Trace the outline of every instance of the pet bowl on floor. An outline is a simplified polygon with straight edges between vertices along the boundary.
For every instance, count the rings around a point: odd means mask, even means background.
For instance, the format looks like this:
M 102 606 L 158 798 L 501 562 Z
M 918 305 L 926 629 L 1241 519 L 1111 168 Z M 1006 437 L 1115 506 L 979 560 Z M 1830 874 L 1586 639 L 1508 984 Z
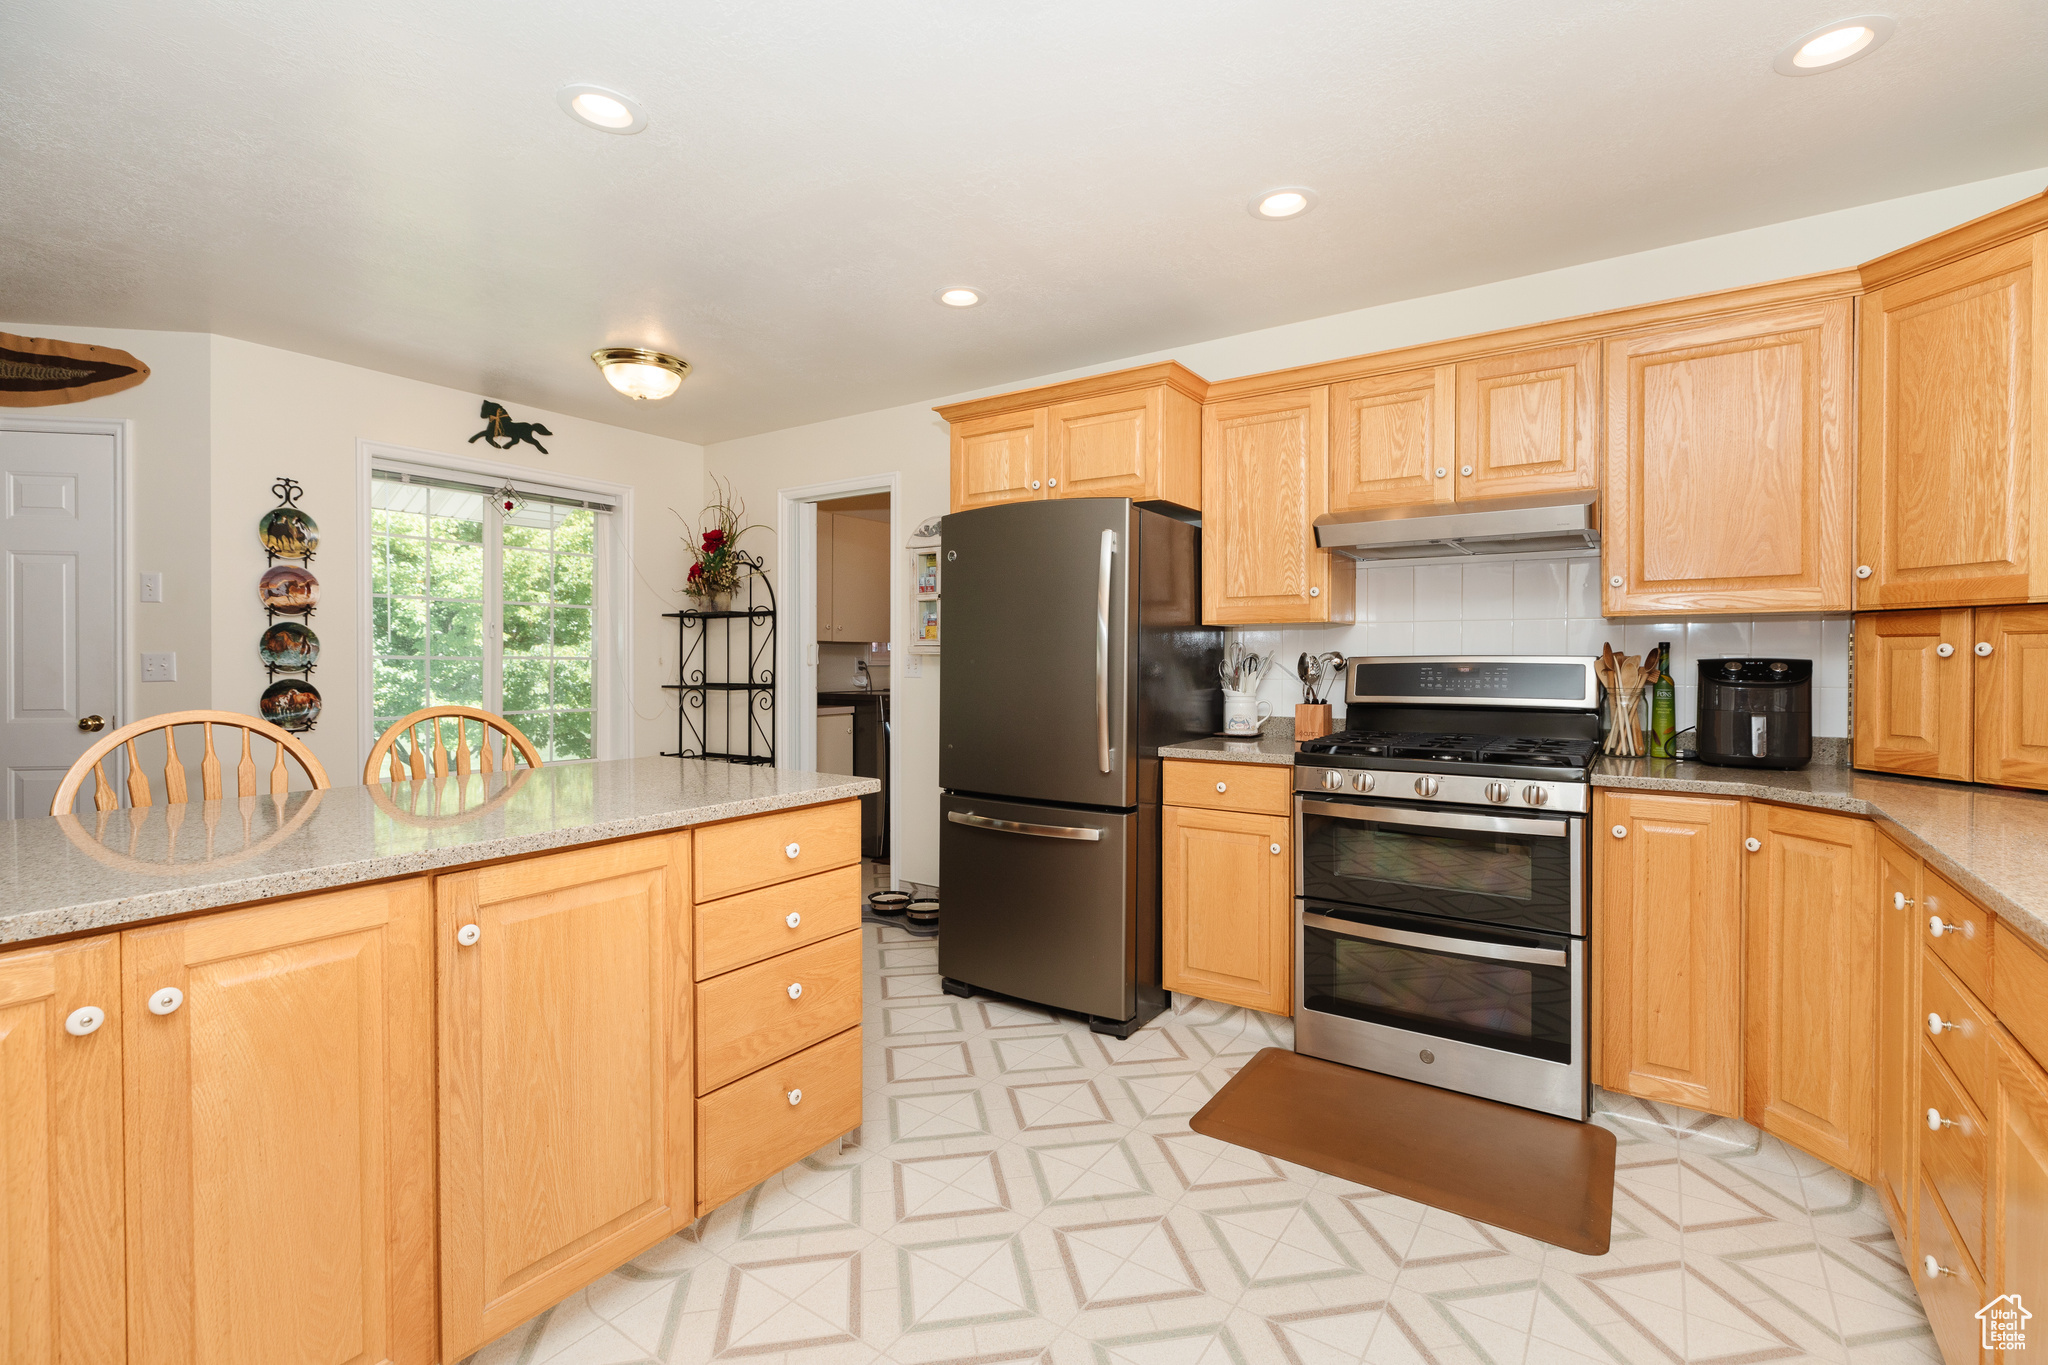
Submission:
M 916 898 L 909 901 L 905 913 L 906 922 L 913 927 L 929 929 L 935 929 L 939 924 L 940 902 L 935 898 Z
M 891 890 L 871 893 L 867 899 L 868 908 L 874 914 L 886 916 L 902 916 L 913 899 L 909 893 Z

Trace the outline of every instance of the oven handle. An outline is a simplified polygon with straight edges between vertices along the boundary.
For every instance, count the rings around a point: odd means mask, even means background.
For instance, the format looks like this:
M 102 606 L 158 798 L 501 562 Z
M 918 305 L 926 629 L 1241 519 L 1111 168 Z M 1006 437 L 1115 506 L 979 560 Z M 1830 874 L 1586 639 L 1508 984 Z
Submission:
M 1569 967 L 1569 955 L 1563 950 L 1529 948 L 1433 935 L 1357 923 L 1304 911 L 1302 925 L 1344 936 L 1433 951 L 1441 951 L 1464 956 L 1556 967 Z
M 969 812 L 949 811 L 946 817 L 949 822 L 995 831 L 1082 841 L 1101 841 L 1104 835 L 1102 828 L 1069 827 L 1013 821 L 983 816 Z
M 1302 799 L 1299 807 L 1303 813 L 1355 821 L 1365 821 L 1423 828 L 1445 828 L 1562 838 L 1569 838 L 1571 819 L 1538 820 L 1467 814 L 1450 811 L 1411 811 L 1404 808 L 1359 804 L 1340 804 Z

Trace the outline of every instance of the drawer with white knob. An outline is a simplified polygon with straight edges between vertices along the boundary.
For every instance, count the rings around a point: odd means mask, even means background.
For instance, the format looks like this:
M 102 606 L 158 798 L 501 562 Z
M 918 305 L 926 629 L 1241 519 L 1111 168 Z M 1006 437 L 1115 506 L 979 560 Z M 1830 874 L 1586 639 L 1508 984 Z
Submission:
M 1162 764 L 1162 800 L 1164 804 L 1260 814 L 1291 815 L 1294 773 L 1291 765 L 1269 765 L 1169 759 Z
M 862 1030 L 856 1026 L 765 1067 L 697 1099 L 697 1214 L 705 1213 L 861 1124 L 862 1091 Z
M 1974 1345 L 1981 1335 L 1975 1315 L 1988 1298 L 1978 1271 L 1958 1245 L 1959 1240 L 1943 1213 L 1939 1197 L 1923 1183 L 1918 1203 L 1913 1252 L 1909 1269 L 1937 1341 L 1968 1342 Z M 1953 1356 L 1949 1359 L 1977 1359 L 1974 1351 L 1967 1356 Z
M 1930 950 L 1921 954 L 1919 1024 L 1937 1053 L 1949 1065 L 1967 1096 L 1981 1106 L 1993 1096 L 1993 1060 L 1989 1014 Z
M 695 978 L 701 981 L 794 949 L 810 945 L 857 928 L 860 922 L 860 867 L 852 865 L 695 906 Z
M 860 859 L 860 807 L 857 798 L 844 801 L 766 814 L 702 827 L 694 831 L 694 899 L 700 903 L 844 866 L 857 865 Z
M 703 1094 L 859 1023 L 861 1012 L 861 936 L 857 929 L 696 984 L 696 1093 Z
M 1986 1199 L 1989 1162 L 1989 1136 L 1983 1116 L 1965 1096 L 1930 1044 L 1921 1049 L 1918 1105 L 1916 1111 L 1923 1125 L 1918 1133 L 1922 1183 L 1937 1194 L 1974 1265 L 1983 1266 L 1986 1246 Z
M 1921 940 L 1948 966 L 1968 989 L 1980 999 L 1990 999 L 1992 973 L 1991 958 L 1991 916 L 1929 867 L 1924 873 L 1923 892 L 1917 911 Z

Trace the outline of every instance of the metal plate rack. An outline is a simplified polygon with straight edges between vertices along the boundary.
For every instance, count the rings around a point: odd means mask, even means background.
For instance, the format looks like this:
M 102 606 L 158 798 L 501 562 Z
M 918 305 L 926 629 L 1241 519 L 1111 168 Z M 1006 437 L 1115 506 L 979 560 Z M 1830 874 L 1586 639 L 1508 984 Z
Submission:
M 665 615 L 680 622 L 680 682 L 663 686 L 680 692 L 678 711 L 678 749 L 663 756 L 718 759 L 736 763 L 766 765 L 774 763 L 776 600 L 761 557 L 741 553 L 747 605 L 743 608 L 691 609 Z

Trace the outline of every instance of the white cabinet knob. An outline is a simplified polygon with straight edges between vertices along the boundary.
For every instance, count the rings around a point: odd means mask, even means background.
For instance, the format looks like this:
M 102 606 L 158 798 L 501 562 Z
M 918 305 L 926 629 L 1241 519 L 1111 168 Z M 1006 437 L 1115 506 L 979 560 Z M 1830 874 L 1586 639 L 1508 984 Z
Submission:
M 1957 1028 L 1957 1024 L 1951 1021 L 1946 1021 L 1936 1012 L 1930 1011 L 1927 1017 L 1927 1027 L 1931 1036 L 1939 1037 L 1943 1032 Z
M 1934 1280 L 1944 1276 L 1953 1276 L 1956 1272 L 1952 1269 L 1941 1265 L 1934 1255 L 1928 1254 L 1923 1258 L 1922 1267 L 1925 1277 L 1930 1280 Z
M 1754 852 L 1760 851 L 1761 847 L 1761 841 L 1754 837 L 1749 837 L 1744 839 L 1744 846 L 1747 851 Z
M 105 1020 L 104 1010 L 94 1006 L 85 1006 L 75 1010 L 66 1017 L 65 1026 L 67 1033 L 74 1036 L 84 1037 L 98 1030 Z
M 1929 917 L 1929 931 L 1931 936 L 1938 939 L 1947 933 L 1957 933 L 1964 932 L 1966 926 L 1944 922 L 1938 913 Z
M 1435 471 L 1435 476 L 1440 479 L 1448 476 L 1448 470 L 1444 467 L 1438 467 Z
M 1945 658 L 1951 657 L 1954 653 L 1954 647 L 1948 643 L 1945 642 L 1938 644 L 1935 651 L 1938 657 Z
M 472 923 L 461 926 L 457 931 L 456 940 L 460 946 L 474 946 L 480 939 L 481 933 L 480 928 L 477 924 Z
M 175 1012 L 182 1004 L 184 997 L 182 991 L 175 987 L 165 987 L 152 994 L 147 1001 L 148 1008 L 154 1015 L 165 1016 Z
M 1048 478 L 1046 482 L 1048 488 L 1057 488 L 1057 478 Z
M 1282 849 L 1280 844 L 1276 842 L 1269 845 L 1269 853 L 1276 855 L 1281 853 Z
M 787 988 L 787 995 L 792 1000 L 800 999 L 803 993 L 803 985 L 799 982 L 793 982 Z
M 784 849 L 785 855 L 788 859 L 793 860 L 797 859 L 800 855 L 801 851 L 800 844 L 796 842 L 789 842 Z
M 1311 587 L 1309 590 L 1309 597 L 1314 598 L 1319 597 L 1320 591 L 1319 587 Z
M 1871 577 L 1873 572 L 1869 565 L 1858 565 L 1855 571 L 1855 576 L 1859 579 L 1867 579 Z
M 1993 646 L 1988 642 L 1980 642 L 1975 645 L 1974 650 L 1976 656 L 1982 658 L 1989 657 L 1993 652 Z
M 799 1105 L 802 1099 L 802 1092 L 800 1088 L 797 1088 L 787 1091 L 787 1098 L 789 1105 L 793 1107 Z
M 1610 587 L 1618 589 L 1622 587 L 1624 583 L 1623 578 L 1619 575 L 1612 575 L 1608 581 Z
M 799 912 L 792 911 L 786 916 L 785 921 L 788 928 L 795 929 L 799 927 L 801 923 L 801 916 Z
M 1473 473 L 1473 466 L 1469 465 L 1465 465 L 1460 467 L 1460 474 L 1465 477 L 1471 477 Z
M 1895 910 L 1903 910 L 1911 906 L 1915 903 L 1913 899 L 1906 897 L 1902 891 L 1894 892 L 1893 904 Z
M 1040 482 L 1037 480 L 1032 480 L 1030 486 L 1032 490 L 1037 490 L 1040 486 Z
M 1218 793 L 1224 793 L 1228 790 L 1226 783 L 1220 781 L 1215 784 L 1215 788 Z
M 1957 1121 L 1943 1117 L 1938 1108 L 1930 1106 L 1926 1111 L 1925 1119 L 1928 1129 L 1933 1132 L 1939 1132 L 1945 1128 L 1955 1126 Z
M 1611 829 L 1611 833 L 1613 837 L 1618 839 L 1625 838 L 1627 834 L 1627 829 L 1625 825 L 1616 824 Z

